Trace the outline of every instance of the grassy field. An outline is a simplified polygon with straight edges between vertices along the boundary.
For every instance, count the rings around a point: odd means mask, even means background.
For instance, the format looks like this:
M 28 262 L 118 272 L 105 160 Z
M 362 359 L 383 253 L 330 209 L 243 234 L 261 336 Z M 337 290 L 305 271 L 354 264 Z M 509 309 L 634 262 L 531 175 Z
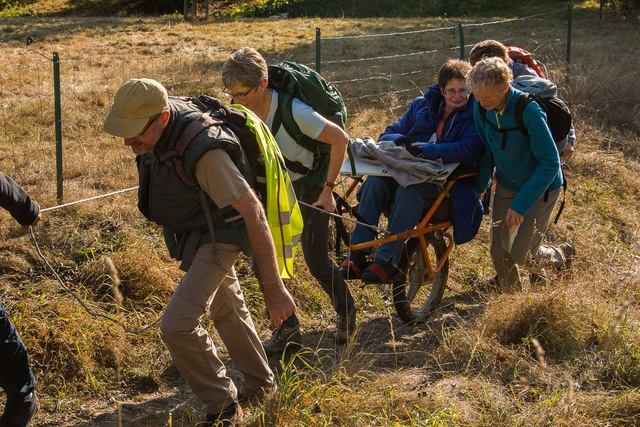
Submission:
M 271 60 L 286 58 L 314 64 L 314 28 L 323 28 L 323 73 L 338 84 L 349 107 L 348 133 L 353 137 L 380 134 L 433 79 L 436 68 L 448 57 L 458 57 L 457 22 L 444 18 L 366 19 L 221 20 L 188 24 L 176 18 L 10 18 L 0 22 L 0 105 L 0 169 L 23 185 L 47 210 L 33 240 L 3 211 L 0 229 L 0 296 L 29 349 L 43 406 L 35 426 L 192 426 L 202 419 L 203 409 L 178 375 L 155 327 L 137 332 L 157 320 L 182 273 L 167 255 L 159 228 L 145 221 L 136 208 L 135 191 L 57 209 L 52 54 L 59 53 L 61 61 L 65 203 L 98 196 L 137 185 L 133 155 L 117 140 L 101 131 L 115 89 L 130 77 L 152 77 L 164 82 L 175 95 L 220 94 L 220 65 L 231 50 L 246 45 L 257 47 Z M 481 21 L 467 20 L 466 44 L 491 36 L 532 50 L 547 63 L 576 116 L 579 148 L 565 169 L 569 180 L 565 213 L 547 235 L 549 242 L 572 241 L 579 253 L 570 271 L 552 272 L 550 284 L 543 288 L 529 286 L 521 293 L 506 296 L 482 291 L 482 282 L 493 275 L 488 252 L 488 220 L 475 240 L 452 250 L 448 292 L 439 311 L 424 325 L 406 326 L 380 298 L 381 288 L 352 285 L 359 313 L 357 338 L 347 346 L 336 347 L 329 333 L 334 321 L 328 298 L 306 273 L 301 256 L 296 261 L 298 275 L 288 284 L 298 304 L 307 351 L 291 362 L 271 361 L 280 376 L 280 391 L 247 410 L 247 426 L 627 426 L 640 424 L 640 231 L 640 89 L 637 84 L 638 27 L 625 21 L 599 21 L 595 12 L 584 11 L 573 16 L 572 64 L 565 64 L 566 19 L 563 14 L 494 26 L 470 26 Z M 262 337 L 270 335 L 261 295 L 245 259 L 238 268 L 250 309 Z M 117 303 L 105 256 L 112 260 L 121 281 L 122 303 Z M 395 37 L 339 38 L 452 27 L 452 29 Z M 114 321 L 122 314 L 128 333 Z M 26 49 L 27 36 L 36 41 Z

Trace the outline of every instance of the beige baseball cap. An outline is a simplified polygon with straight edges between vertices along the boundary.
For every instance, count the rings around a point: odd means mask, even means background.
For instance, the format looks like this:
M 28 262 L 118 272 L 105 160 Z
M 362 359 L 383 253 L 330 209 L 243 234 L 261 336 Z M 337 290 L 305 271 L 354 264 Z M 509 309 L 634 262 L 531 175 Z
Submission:
M 145 78 L 132 79 L 123 84 L 116 93 L 114 99 L 111 109 L 104 123 L 104 131 L 112 135 L 125 138 L 130 138 L 134 137 L 140 133 L 148 122 L 151 117 L 160 113 L 168 106 L 168 95 L 166 89 L 158 82 L 154 80 Z

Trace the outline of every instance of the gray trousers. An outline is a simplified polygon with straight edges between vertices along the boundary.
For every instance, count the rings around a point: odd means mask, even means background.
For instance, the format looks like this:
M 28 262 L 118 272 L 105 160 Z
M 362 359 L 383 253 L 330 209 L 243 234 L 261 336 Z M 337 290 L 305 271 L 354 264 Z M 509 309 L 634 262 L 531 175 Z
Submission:
M 518 291 L 522 289 L 518 269 L 519 264 L 532 273 L 539 272 L 545 262 L 553 263 L 552 249 L 547 250 L 544 248 L 539 252 L 544 235 L 547 229 L 552 212 L 560 192 L 560 188 L 548 192 L 547 200 L 543 197 L 538 200 L 524 217 L 524 222 L 517 226 L 507 227 L 504 221 L 507 211 L 517 193 L 506 189 L 498 183 L 493 197 L 492 218 L 490 253 L 497 276 L 504 292 Z
M 178 370 L 194 393 L 206 406 L 209 413 L 218 413 L 235 400 L 238 392 L 233 382 L 227 375 L 225 366 L 217 355 L 217 351 L 211 338 L 200 322 L 207 309 L 214 326 L 227 349 L 233 365 L 243 376 L 242 393 L 248 397 L 275 387 L 274 376 L 268 364 L 268 360 L 245 303 L 233 265 L 239 253 L 239 246 L 217 242 L 217 255 L 213 255 L 212 244 L 205 244 L 197 249 L 191 266 L 177 287 L 164 312 L 160 326 L 164 342 Z

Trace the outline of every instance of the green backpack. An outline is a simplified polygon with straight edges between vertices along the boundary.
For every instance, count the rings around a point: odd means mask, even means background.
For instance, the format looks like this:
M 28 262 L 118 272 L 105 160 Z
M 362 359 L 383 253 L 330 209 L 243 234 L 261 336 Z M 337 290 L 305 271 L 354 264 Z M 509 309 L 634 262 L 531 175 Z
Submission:
M 278 91 L 278 108 L 275 114 L 271 131 L 274 136 L 281 125 L 296 141 L 300 145 L 314 154 L 314 163 L 311 170 L 298 162 L 290 161 L 285 158 L 286 165 L 289 170 L 307 176 L 301 179 L 306 186 L 322 186 L 326 177 L 329 160 L 330 146 L 312 139 L 303 133 L 293 118 L 292 109 L 293 98 L 297 98 L 312 108 L 328 120 L 338 125 L 344 129 L 347 118 L 347 111 L 342 97 L 338 89 L 329 83 L 318 73 L 305 65 L 289 61 L 282 61 L 276 64 L 268 66 L 268 87 Z

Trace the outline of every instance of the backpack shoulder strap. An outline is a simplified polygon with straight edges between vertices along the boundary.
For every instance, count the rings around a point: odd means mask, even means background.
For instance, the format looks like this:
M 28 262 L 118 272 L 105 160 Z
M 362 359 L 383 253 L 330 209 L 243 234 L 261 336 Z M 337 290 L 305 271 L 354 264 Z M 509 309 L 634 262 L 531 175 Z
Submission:
M 275 136 L 283 124 L 283 114 L 282 110 L 283 110 L 281 103 L 281 95 L 278 95 L 278 103 L 273 119 L 270 131 Z
M 197 182 L 194 182 L 184 168 L 184 154 L 191 141 L 199 134 L 206 129 L 219 122 L 210 117 L 210 115 L 206 113 L 189 123 L 184 131 L 176 143 L 174 150 L 168 152 L 162 157 L 173 156 L 173 161 L 176 171 L 181 179 L 187 184 L 193 187 L 198 186 Z
M 515 108 L 515 113 L 516 125 L 519 131 L 526 135 L 528 135 L 527 129 L 524 123 L 524 111 L 527 105 L 534 100 L 532 94 L 524 93 L 517 101 Z
M 180 179 L 193 188 L 198 192 L 202 208 L 205 214 L 210 240 L 213 245 L 214 255 L 216 251 L 216 245 L 215 230 L 211 213 L 209 210 L 205 192 L 201 189 L 196 181 L 191 179 L 190 174 L 187 173 L 184 167 L 184 154 L 187 148 L 196 136 L 206 129 L 219 122 L 211 118 L 209 114 L 205 113 L 199 117 L 190 122 L 180 136 L 174 148 L 163 155 L 161 161 L 171 157 L 173 162 L 174 167 Z M 200 233 L 196 232 L 190 235 L 188 239 L 182 255 L 182 261 L 180 268 L 184 271 L 188 270 L 198 245 L 200 238 Z
M 492 129 L 502 135 L 501 148 L 504 151 L 506 148 L 507 136 L 509 132 L 520 129 L 518 128 L 500 128 L 495 125 L 488 120 L 487 119 L 487 111 L 484 107 L 480 106 L 479 113 L 480 111 L 480 116 L 484 123 L 488 124 Z
M 285 129 L 295 140 L 297 144 L 314 154 L 314 163 L 311 170 L 298 162 L 292 161 L 286 158 L 284 159 L 287 167 L 290 171 L 304 175 L 308 175 L 317 168 L 321 160 L 321 153 L 325 145 L 311 138 L 303 133 L 293 117 L 293 102 L 296 97 L 292 94 L 278 91 L 278 105 L 275 113 L 271 131 L 274 136 L 277 132 L 281 124 Z
M 278 107 L 276 113 L 276 115 L 280 114 L 281 122 L 285 129 L 296 141 L 300 145 L 304 148 L 315 153 L 317 142 L 303 133 L 293 116 L 293 102 L 295 97 L 292 94 L 283 92 L 278 92 Z M 275 128 L 275 116 L 274 119 L 274 130 L 272 130 L 273 135 L 278 131 Z

